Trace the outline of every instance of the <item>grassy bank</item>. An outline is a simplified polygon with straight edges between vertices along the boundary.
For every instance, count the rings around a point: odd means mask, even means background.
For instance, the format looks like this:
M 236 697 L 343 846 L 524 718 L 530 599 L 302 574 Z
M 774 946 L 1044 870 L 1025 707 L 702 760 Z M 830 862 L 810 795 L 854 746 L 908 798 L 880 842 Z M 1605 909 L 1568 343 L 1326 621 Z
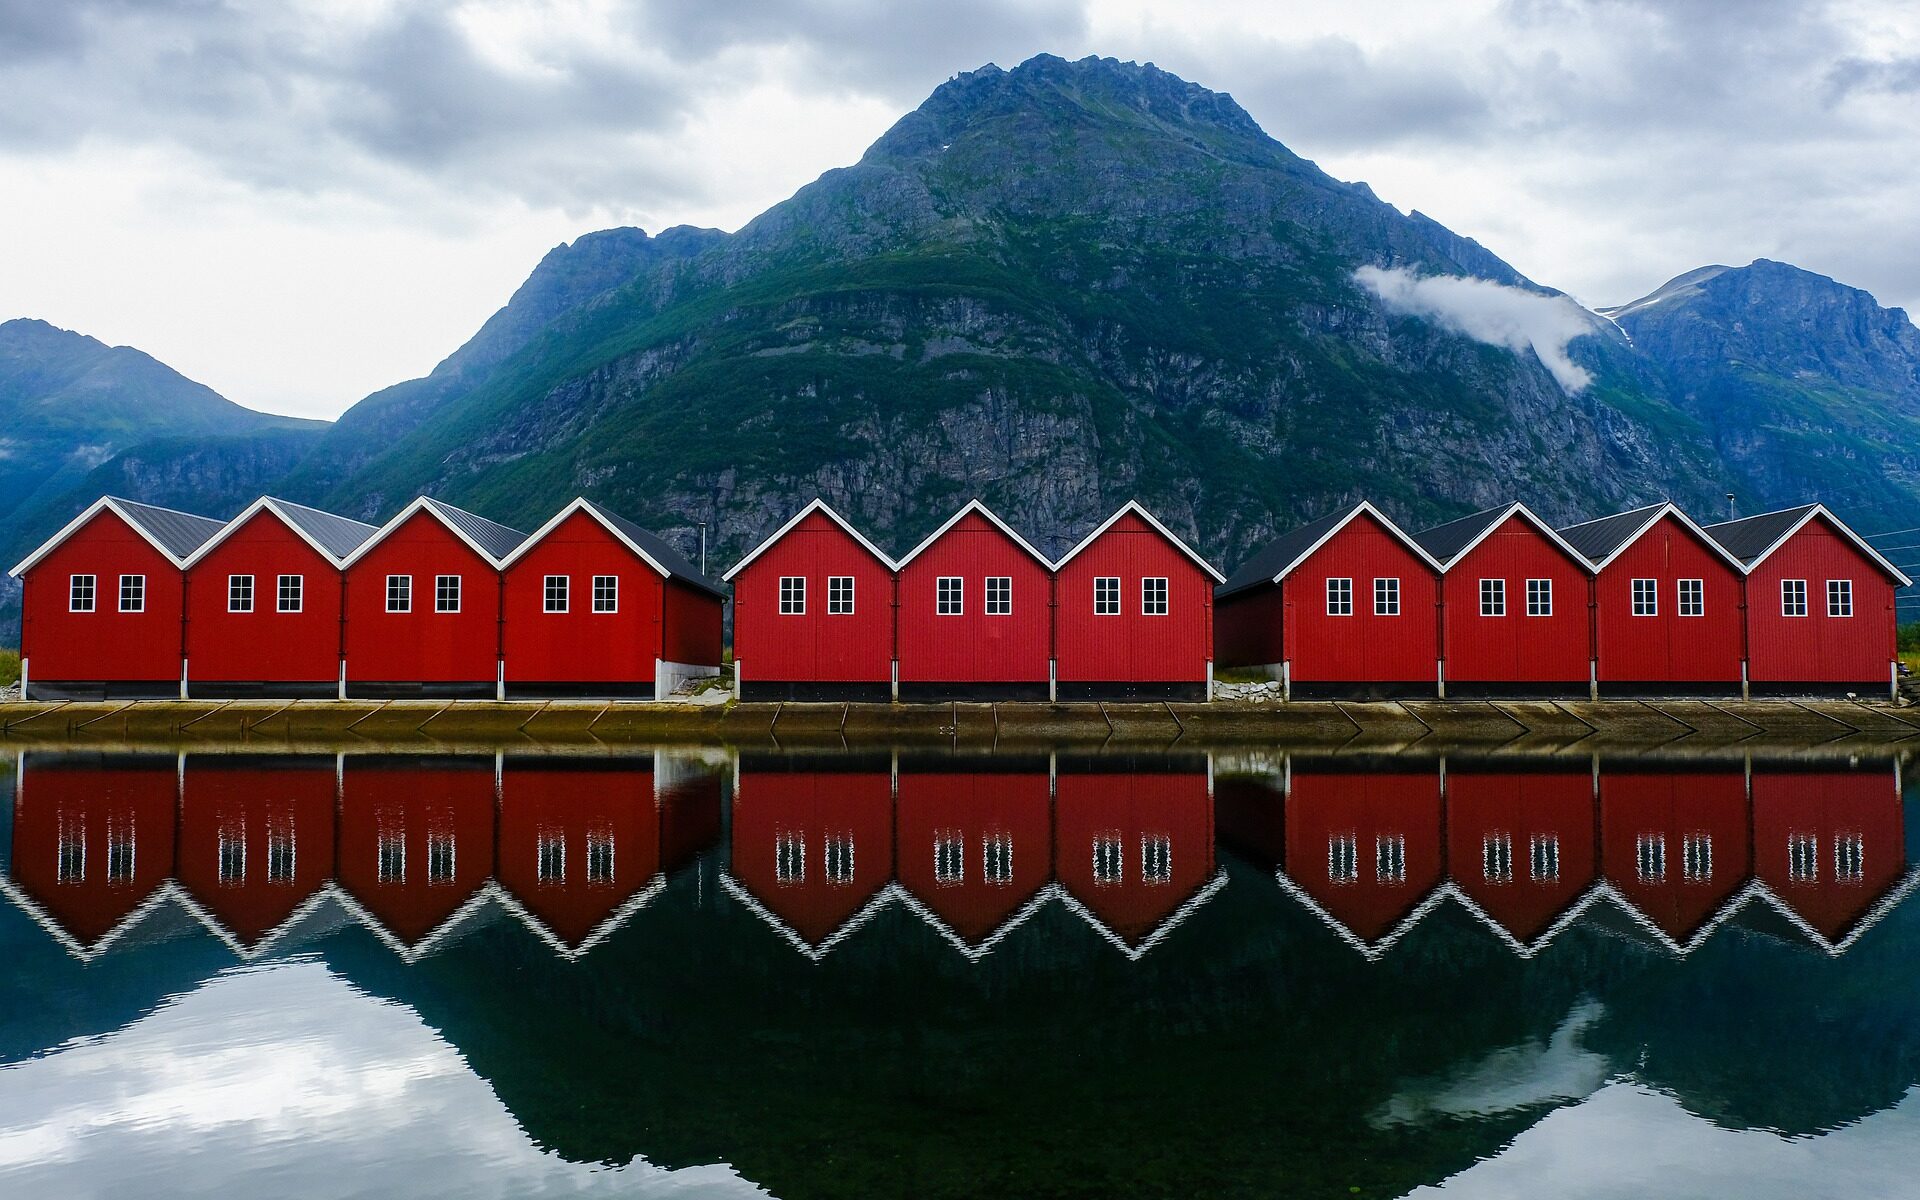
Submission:
M 20 655 L 16 650 L 0 648 L 0 688 L 8 687 L 18 682 L 20 677 Z

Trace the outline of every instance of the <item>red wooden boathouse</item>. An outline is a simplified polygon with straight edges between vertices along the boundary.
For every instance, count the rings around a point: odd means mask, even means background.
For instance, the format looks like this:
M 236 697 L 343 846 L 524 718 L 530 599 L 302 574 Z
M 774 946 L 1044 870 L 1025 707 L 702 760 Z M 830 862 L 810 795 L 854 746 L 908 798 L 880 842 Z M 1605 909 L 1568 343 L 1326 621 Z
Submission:
M 968 954 L 981 953 L 1003 937 L 1031 907 L 1052 875 L 1051 779 L 1045 759 L 1034 762 L 981 763 L 959 772 L 951 761 L 903 762 L 899 767 L 896 804 L 897 873 L 901 885 L 944 934 Z
M 1439 658 L 1437 602 L 1439 563 L 1368 502 L 1364 502 L 1281 535 L 1251 558 L 1215 592 L 1216 663 L 1226 667 L 1265 667 L 1282 680 L 1290 697 L 1295 691 L 1351 690 L 1359 686 L 1382 691 L 1430 691 L 1436 686 Z
M 815 499 L 726 573 L 722 580 L 733 584 L 736 693 L 742 699 L 843 700 L 886 700 L 892 693 L 895 638 L 895 563 L 821 499 Z
M 853 919 L 881 894 L 894 872 L 894 810 L 890 770 L 881 762 L 867 768 L 827 762 L 812 770 L 796 762 L 761 770 L 743 761 L 733 797 L 729 889 L 769 919 L 796 948 L 813 957 L 821 956 L 849 932 Z
M 180 697 L 184 688 L 183 612 L 185 604 L 183 561 L 223 527 L 216 520 L 110 497 L 102 497 L 9 572 L 22 580 L 21 682 L 31 700 Z
M 185 560 L 187 689 L 190 695 L 220 698 L 261 696 L 334 697 L 340 689 L 344 636 L 342 562 L 377 532 L 372 525 L 265 496 L 237 516 Z
M 504 687 L 506 696 L 611 696 L 652 698 L 668 696 L 683 679 L 718 674 L 722 655 L 723 593 L 678 551 L 657 535 L 581 497 L 570 504 L 504 558 Z
M 1547 769 L 1534 771 L 1449 770 L 1446 779 L 1445 809 L 1450 873 L 1457 889 L 1481 918 L 1506 937 L 1524 955 L 1537 951 L 1557 928 L 1564 913 L 1596 882 L 1600 865 L 1592 770 Z
M 1213 647 L 1212 611 L 1213 587 L 1225 578 L 1138 503 L 1130 500 L 1054 565 L 1054 652 L 1058 699 L 1160 697 L 1205 700 L 1211 689 Z
M 1755 769 L 1751 782 L 1754 874 L 1795 920 L 1829 947 L 1846 944 L 1860 929 L 1875 905 L 1907 872 L 1904 806 L 1895 777 L 1879 766 L 1860 770 L 1801 771 L 1777 768 Z
M 500 668 L 502 610 L 500 565 L 525 539 L 525 534 L 424 496 L 411 503 L 344 560 L 346 644 L 342 691 L 345 696 L 388 698 L 399 696 L 497 696 L 504 686 Z
M 1422 531 L 1412 536 L 1440 566 L 1442 689 L 1459 685 L 1478 692 L 1590 689 L 1592 681 L 1589 563 L 1523 504 L 1512 503 Z
M 1684 770 L 1666 763 L 1659 770 L 1619 771 L 1602 768 L 1599 779 L 1603 871 L 1610 885 L 1663 935 L 1674 950 L 1691 950 L 1710 931 L 1713 920 L 1751 877 L 1752 859 L 1749 828 L 1751 815 L 1744 769 Z
M 905 699 L 1046 698 L 1050 693 L 1052 570 L 1047 558 L 976 499 L 965 506 L 898 563 L 898 694 Z
M 1441 785 L 1435 770 L 1383 769 L 1332 761 L 1288 768 L 1284 813 L 1285 853 L 1279 877 L 1283 886 L 1303 901 L 1344 940 L 1370 958 L 1384 953 L 1411 927 L 1444 880 L 1446 863 Z
M 1877 691 L 1884 685 L 1897 694 L 1897 629 L 1895 590 L 1913 582 L 1819 503 L 1708 526 L 1705 531 L 1745 568 L 1745 604 L 1748 671 L 1751 687 L 1772 691 L 1814 685 L 1837 690 Z
M 334 873 L 338 770 L 334 756 L 190 755 L 181 770 L 176 877 L 188 892 L 202 917 L 240 955 L 255 955 L 280 934 Z
M 1208 770 L 1183 770 L 1178 762 L 1160 763 L 1161 773 L 1126 772 L 1096 759 L 1060 759 L 1055 770 L 1054 875 L 1075 908 L 1129 955 L 1136 958 L 1164 938 L 1194 905 L 1217 888 L 1213 804 Z
M 376 934 L 407 960 L 429 951 L 448 931 L 495 871 L 497 794 L 494 764 L 491 760 L 469 758 L 348 756 L 342 768 L 336 879 Z
M 1589 561 L 1593 570 L 1594 689 L 1671 691 L 1676 685 L 1730 692 L 1739 686 L 1744 655 L 1741 610 L 1743 567 L 1675 505 L 1665 502 L 1563 528 L 1560 536 Z

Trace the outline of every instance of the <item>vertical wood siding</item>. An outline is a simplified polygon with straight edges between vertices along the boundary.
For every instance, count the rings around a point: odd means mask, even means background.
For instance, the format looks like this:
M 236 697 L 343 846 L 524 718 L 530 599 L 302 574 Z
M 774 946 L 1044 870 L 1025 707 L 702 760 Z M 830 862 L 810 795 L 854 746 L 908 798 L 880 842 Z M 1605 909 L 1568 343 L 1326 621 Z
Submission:
M 1295 683 L 1423 682 L 1435 679 L 1438 657 L 1435 611 L 1438 589 L 1432 569 L 1368 514 L 1363 514 L 1346 525 L 1284 580 L 1284 647 Z M 1382 616 L 1374 614 L 1374 579 L 1399 578 L 1401 599 L 1399 616 Z M 1327 580 L 1331 578 L 1353 579 L 1353 616 L 1328 615 Z
M 567 946 L 577 948 L 629 897 L 647 885 L 660 869 L 660 826 L 653 794 L 653 774 L 649 760 L 582 763 L 508 760 L 502 770 L 498 834 L 498 882 Z M 588 841 L 610 843 L 613 873 L 609 880 L 588 877 Z M 553 840 L 563 847 L 558 877 L 540 875 L 541 844 Z
M 1904 806 L 1888 772 L 1882 766 L 1858 771 L 1804 772 L 1756 767 L 1752 781 L 1755 874 L 1771 891 L 1831 942 L 1841 939 L 1906 871 Z M 1843 877 L 1836 869 L 1835 842 L 1840 836 L 1860 839 L 1862 873 L 1856 878 Z M 1790 845 L 1795 836 L 1811 839 L 1812 872 L 1794 872 Z
M 901 769 L 897 806 L 900 883 L 969 945 L 978 945 L 1032 899 L 1050 878 L 1053 858 L 1050 784 L 1045 768 L 1022 772 L 958 773 Z M 1008 882 L 989 882 L 985 875 L 984 846 L 988 839 L 1005 840 L 1012 877 Z M 960 854 L 949 866 L 957 867 L 958 878 L 940 876 L 936 864 L 936 847 L 943 842 L 959 842 Z
M 332 756 L 291 761 L 282 757 L 260 762 L 241 756 L 190 755 L 182 774 L 176 878 L 243 946 L 252 947 L 286 920 L 332 876 L 335 861 L 336 769 Z M 291 879 L 269 879 L 269 839 L 286 838 L 294 848 Z M 241 878 L 222 878 L 220 867 L 222 843 L 237 838 L 244 848 Z
M 733 578 L 735 656 L 750 682 L 887 682 L 894 654 L 893 573 L 839 526 L 820 512 L 813 512 Z M 827 589 L 830 576 L 852 576 L 855 580 L 855 611 L 851 616 L 827 614 Z M 806 613 L 781 615 L 779 585 L 782 575 L 806 578 Z
M 1213 805 L 1203 772 L 1138 775 L 1062 771 L 1057 777 L 1055 873 L 1064 888 L 1124 942 L 1134 946 L 1152 934 L 1213 875 L 1215 864 Z M 1169 851 L 1167 879 L 1147 878 L 1142 871 L 1145 844 L 1164 839 Z M 1118 843 L 1118 878 L 1102 876 L 1096 869 L 1096 842 Z
M 370 682 L 492 683 L 496 677 L 500 634 L 499 575 L 495 569 L 431 515 L 418 512 L 347 569 L 347 672 L 349 681 Z M 386 579 L 391 573 L 413 576 L 411 613 L 386 612 Z M 435 579 L 444 573 L 462 578 L 461 610 L 457 613 L 435 612 Z
M 1528 945 L 1545 933 L 1556 917 L 1596 881 L 1599 859 L 1592 776 L 1589 770 L 1543 772 L 1448 772 L 1446 787 L 1446 814 L 1450 868 L 1457 886 L 1518 941 Z M 1485 842 L 1499 838 L 1510 850 L 1511 876 L 1491 878 L 1486 869 Z M 1557 843 L 1557 872 L 1534 874 L 1533 844 L 1536 837 Z
M 32 584 L 23 598 L 23 641 L 30 651 L 32 680 L 47 683 L 58 681 L 175 682 L 180 678 L 185 587 L 180 571 L 117 514 L 105 508 L 26 572 Z M 120 575 L 145 575 L 145 611 L 137 613 L 118 612 Z M 71 575 L 96 576 L 95 612 L 69 613 Z
M 270 511 L 262 509 L 188 570 L 187 646 L 191 679 L 195 682 L 332 682 L 338 678 L 341 634 L 341 576 L 339 570 Z M 254 610 L 250 613 L 229 613 L 228 584 L 234 574 L 254 577 Z M 303 576 L 302 612 L 278 612 L 278 575 Z
M 1897 641 L 1893 583 L 1869 560 L 1821 518 L 1814 519 L 1749 573 L 1747 584 L 1747 613 L 1752 679 L 1756 682 L 1856 683 L 1877 688 L 1883 695 Z M 1802 579 L 1807 581 L 1808 614 L 1804 617 L 1784 617 L 1781 610 L 1781 580 Z M 1836 618 L 1827 616 L 1827 581 L 1838 579 L 1852 580 L 1853 616 Z
M 505 670 L 508 683 L 626 683 L 651 681 L 663 642 L 663 579 L 658 573 L 585 512 L 576 512 L 510 565 L 505 576 Z M 593 580 L 596 575 L 614 575 L 618 580 L 617 613 L 593 612 Z M 545 577 L 563 575 L 570 581 L 567 613 L 545 612 Z
M 1212 579 L 1173 544 L 1133 513 L 1127 513 L 1064 566 L 1055 581 L 1055 650 L 1059 680 L 1080 682 L 1204 682 L 1211 653 Z M 1120 578 L 1120 614 L 1103 616 L 1094 614 L 1094 579 L 1103 576 Z M 1168 604 L 1165 616 L 1142 615 L 1142 578 L 1168 579 Z
M 1742 770 L 1635 772 L 1603 769 L 1599 780 L 1603 869 L 1609 882 L 1671 938 L 1683 945 L 1746 883 L 1752 867 L 1746 778 Z M 1690 877 L 1684 868 L 1685 846 L 1689 837 L 1708 839 L 1712 869 Z M 1641 873 L 1639 857 L 1641 838 L 1658 839 L 1665 871 L 1655 876 Z
M 977 512 L 968 514 L 904 567 L 899 578 L 899 662 L 902 682 L 950 683 L 1045 682 L 1049 676 L 1051 571 Z M 936 610 L 936 579 L 955 575 L 964 581 L 963 614 L 940 617 Z M 985 579 L 996 576 L 1011 577 L 1012 614 L 990 616 L 985 613 Z
M 1591 669 L 1591 628 L 1588 607 L 1590 570 L 1574 562 L 1539 530 L 1516 514 L 1460 559 L 1448 564 L 1443 611 L 1446 676 L 1449 683 L 1587 683 Z M 1527 616 L 1526 581 L 1532 577 L 1552 580 L 1552 616 Z M 1490 578 L 1504 579 L 1506 600 L 1504 617 L 1480 616 L 1480 580 Z
M 1445 869 L 1442 805 L 1438 775 L 1434 769 L 1368 772 L 1295 768 L 1285 806 L 1285 873 L 1351 934 L 1370 945 L 1389 933 L 1443 880 Z M 1404 876 L 1381 878 L 1377 859 L 1380 839 L 1402 839 Z M 1351 837 L 1356 855 L 1352 879 L 1337 878 L 1330 872 L 1332 842 Z
M 345 763 L 340 808 L 337 878 L 344 889 L 405 946 L 414 946 L 436 930 L 493 875 L 495 868 L 495 794 L 492 762 L 429 760 L 407 762 L 389 759 L 356 760 L 350 756 Z M 438 837 L 452 838 L 454 871 L 451 881 L 429 880 L 429 842 Z M 397 838 L 404 849 L 404 871 L 383 881 L 379 872 L 382 835 Z
M 1597 668 L 1601 682 L 1739 682 L 1742 653 L 1741 577 L 1726 560 L 1706 546 L 1670 514 L 1664 516 L 1602 570 L 1594 583 L 1597 620 Z M 1678 582 L 1681 578 L 1703 580 L 1704 614 L 1698 617 L 1679 616 Z M 1633 615 L 1633 579 L 1657 580 L 1657 613 L 1653 616 Z
M 11 878 L 82 946 L 92 946 L 124 921 L 173 871 L 177 813 L 177 762 L 169 757 L 105 764 L 84 761 L 68 764 L 38 756 L 20 778 L 13 812 Z M 132 880 L 110 880 L 106 867 L 109 830 L 125 831 L 137 845 Z M 62 882 L 58 870 L 63 833 L 84 847 L 85 874 Z
M 888 771 L 743 771 L 732 814 L 730 871 L 763 905 L 810 945 L 819 945 L 840 928 L 891 879 L 894 869 L 891 781 Z M 837 879 L 827 873 L 827 846 L 830 839 L 852 848 L 851 878 Z M 783 877 L 779 869 L 779 847 L 784 838 L 802 847 L 799 872 Z

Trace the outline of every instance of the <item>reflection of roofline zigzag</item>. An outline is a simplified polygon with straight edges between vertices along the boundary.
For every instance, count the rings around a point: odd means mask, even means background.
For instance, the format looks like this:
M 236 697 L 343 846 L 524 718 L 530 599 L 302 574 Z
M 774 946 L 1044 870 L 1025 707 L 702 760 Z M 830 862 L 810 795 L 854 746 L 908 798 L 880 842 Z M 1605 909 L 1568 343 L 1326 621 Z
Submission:
M 666 874 L 656 872 L 641 889 L 631 895 L 589 932 L 577 946 L 570 946 L 549 926 L 524 905 L 511 891 L 500 885 L 492 884 L 494 891 L 493 899 L 517 919 L 561 957 L 569 961 L 577 961 L 603 942 L 666 889 Z

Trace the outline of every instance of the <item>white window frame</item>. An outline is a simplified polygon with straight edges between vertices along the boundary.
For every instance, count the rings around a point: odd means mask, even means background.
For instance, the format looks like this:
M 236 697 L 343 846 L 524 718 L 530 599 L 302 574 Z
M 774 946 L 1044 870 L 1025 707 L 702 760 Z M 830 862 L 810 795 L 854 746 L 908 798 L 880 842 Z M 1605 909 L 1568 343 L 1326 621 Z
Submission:
M 937 616 L 964 616 L 964 582 L 961 576 L 941 576 L 936 578 L 936 608 L 935 612 Z
M 1803 618 L 1809 615 L 1807 579 L 1781 579 L 1781 616 L 1789 618 Z
M 1141 611 L 1143 616 L 1167 616 L 1170 612 L 1170 589 L 1168 577 L 1141 577 Z
M 304 576 L 297 574 L 280 574 L 276 580 L 276 612 L 299 614 L 304 611 Z M 288 605 L 289 594 L 288 589 L 289 581 L 292 581 L 292 606 Z
M 567 614 L 570 609 L 570 576 L 548 574 L 543 577 L 542 587 L 543 613 L 550 614 Z
M 1503 617 L 1507 614 L 1505 578 L 1481 578 L 1479 582 L 1479 613 L 1482 618 Z
M 1401 581 L 1399 577 L 1376 577 L 1373 582 L 1375 616 L 1401 616 Z
M 779 580 L 779 606 L 778 610 L 780 615 L 806 615 L 806 576 L 781 576 Z
M 1405 834 L 1376 834 L 1375 861 L 1375 881 L 1382 884 L 1397 885 L 1406 883 Z
M 618 612 L 619 600 L 619 575 L 595 575 L 593 579 L 592 610 L 595 614 L 614 614 Z
M 1098 616 L 1120 616 L 1122 611 L 1120 577 L 1096 576 L 1093 581 L 1093 615 Z
M 435 600 L 434 613 L 439 614 L 457 614 L 462 611 L 463 593 L 463 576 L 456 574 L 435 576 Z M 445 598 L 449 582 L 451 584 L 452 606 L 448 608 Z
M 616 882 L 617 866 L 616 858 L 617 846 L 613 832 L 608 828 L 588 830 L 585 840 L 585 880 L 590 885 L 608 885 Z
M 1012 598 L 1012 576 L 987 576 L 984 583 L 983 613 L 988 616 L 1011 616 L 1013 611 Z M 999 593 L 996 598 L 996 588 Z
M 1141 861 L 1140 874 L 1143 884 L 1151 886 L 1163 886 L 1172 883 L 1171 850 L 1171 836 L 1164 833 L 1142 833 L 1140 840 Z
M 856 615 L 856 580 L 853 575 L 828 576 L 827 587 L 827 615 Z
M 1553 613 L 1553 580 L 1549 578 L 1531 578 L 1526 580 L 1526 593 L 1527 615 L 1531 617 L 1551 617 Z
M 97 576 L 93 574 L 75 574 L 70 576 L 69 599 L 69 611 L 75 613 L 92 613 L 97 611 Z M 80 605 L 81 581 L 85 580 L 85 606 Z
M 1631 579 L 1631 615 L 1635 617 L 1655 617 L 1659 616 L 1658 603 L 1658 578 L 1642 577 Z
M 409 575 L 387 575 L 386 580 L 386 613 L 411 613 L 412 584 L 413 577 Z M 396 584 L 400 585 L 396 596 Z
M 1358 844 L 1356 835 L 1351 832 L 1332 833 L 1328 839 L 1328 879 L 1331 884 L 1350 884 L 1358 881 Z
M 232 613 L 251 613 L 256 611 L 256 599 L 255 576 L 248 574 L 234 574 L 229 576 L 227 612 Z M 244 580 L 244 606 L 237 605 L 237 586 Z
M 565 885 L 567 869 L 567 847 L 564 831 L 553 829 L 539 830 L 536 835 L 535 875 L 538 883 L 546 885 Z
M 1557 833 L 1535 833 L 1529 838 L 1529 877 L 1531 881 L 1541 883 L 1558 881 L 1560 874 L 1560 843 Z
M 429 886 L 444 886 L 456 882 L 458 868 L 457 851 L 457 841 L 452 829 L 429 829 L 426 842 L 427 882 Z
M 1683 618 L 1696 618 L 1705 616 L 1705 603 L 1704 580 L 1697 578 L 1681 578 L 1676 581 L 1676 615 Z
M 1351 577 L 1328 577 L 1325 582 L 1325 593 L 1326 615 L 1333 617 L 1349 617 L 1353 615 L 1353 581 Z
M 146 588 L 146 576 L 142 574 L 121 574 L 119 578 L 118 611 L 124 613 L 141 613 L 145 611 Z M 138 590 L 133 602 L 130 606 L 128 589 L 130 583 L 134 583 Z
M 1831 579 L 1826 581 L 1827 597 L 1826 613 L 1829 618 L 1851 618 L 1854 614 L 1852 579 Z

